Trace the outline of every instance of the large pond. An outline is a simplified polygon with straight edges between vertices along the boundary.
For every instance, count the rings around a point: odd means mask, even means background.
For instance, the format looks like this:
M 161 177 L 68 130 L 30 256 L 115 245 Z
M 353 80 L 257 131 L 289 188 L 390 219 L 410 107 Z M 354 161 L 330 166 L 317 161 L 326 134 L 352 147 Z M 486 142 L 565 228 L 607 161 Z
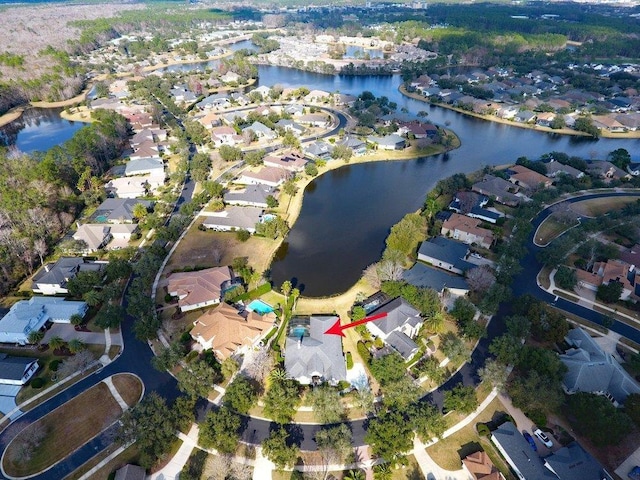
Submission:
M 80 122 L 72 122 L 60 117 L 61 109 L 51 109 L 27 108 L 19 119 L 5 126 L 0 128 L 0 145 L 15 147 L 25 153 L 31 153 L 37 151 L 45 151 L 70 139 L 84 124 Z
M 398 114 L 414 117 L 420 111 L 427 111 L 429 120 L 452 129 L 461 138 L 462 146 L 448 155 L 416 160 L 376 163 L 346 166 L 321 177 L 308 186 L 300 215 L 271 269 L 272 277 L 277 285 L 291 278 L 307 296 L 323 296 L 342 292 L 354 284 L 366 266 L 378 260 L 390 227 L 406 213 L 418 209 L 426 192 L 439 180 L 457 172 L 470 172 L 487 165 L 508 164 L 523 155 L 533 159 L 553 150 L 587 158 L 604 158 L 607 153 L 617 148 L 627 148 L 636 162 L 640 160 L 640 140 L 596 140 L 543 133 L 480 120 L 402 96 L 398 91 L 401 80 L 399 76 L 370 76 L 350 77 L 323 75 L 280 67 L 259 66 L 260 85 L 305 86 L 309 88 L 357 95 L 366 89 L 377 95 L 385 95 L 398 104 Z M 60 119 L 58 110 L 42 110 L 30 109 L 23 118 L 0 130 L 0 134 L 9 145 L 15 145 L 22 151 L 44 150 L 67 140 L 83 125 Z

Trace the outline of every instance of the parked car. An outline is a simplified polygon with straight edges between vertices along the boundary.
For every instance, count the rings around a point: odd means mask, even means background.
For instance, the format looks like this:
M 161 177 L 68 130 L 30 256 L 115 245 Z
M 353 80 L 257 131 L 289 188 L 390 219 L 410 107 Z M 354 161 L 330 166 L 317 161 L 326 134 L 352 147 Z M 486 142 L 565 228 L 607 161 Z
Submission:
M 640 466 L 636 466 L 628 473 L 628 477 L 632 480 L 640 480 Z
M 535 441 L 531 435 L 526 431 L 523 431 L 522 433 L 524 437 L 528 442 L 533 450 L 537 452 L 537 447 Z
M 536 429 L 533 433 L 547 448 L 551 448 L 553 447 L 553 443 L 547 435 L 540 429 Z

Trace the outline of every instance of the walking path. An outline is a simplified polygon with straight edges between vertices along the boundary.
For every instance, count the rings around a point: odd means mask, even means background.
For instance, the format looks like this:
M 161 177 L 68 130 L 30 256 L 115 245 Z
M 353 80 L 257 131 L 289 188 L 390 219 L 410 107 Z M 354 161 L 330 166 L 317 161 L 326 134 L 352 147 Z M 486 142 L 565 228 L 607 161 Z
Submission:
M 115 400 L 116 400 L 124 412 L 129 408 L 127 404 L 122 397 L 113 383 L 112 377 L 106 377 L 104 381 Z

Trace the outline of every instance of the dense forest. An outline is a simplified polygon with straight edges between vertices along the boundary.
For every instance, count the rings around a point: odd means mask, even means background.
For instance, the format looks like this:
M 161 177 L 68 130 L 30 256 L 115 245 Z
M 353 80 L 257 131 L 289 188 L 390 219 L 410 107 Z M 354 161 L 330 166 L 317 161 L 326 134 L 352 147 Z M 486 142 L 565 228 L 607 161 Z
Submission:
M 46 152 L 30 156 L 6 150 L 0 150 L 0 294 L 5 294 L 23 277 L 33 272 L 34 267 L 42 262 L 47 253 L 60 239 L 86 206 L 97 205 L 103 194 L 102 183 L 98 179 L 122 153 L 130 128 L 125 118 L 111 111 L 98 110 L 93 113 L 95 121 L 79 130 L 69 141 Z

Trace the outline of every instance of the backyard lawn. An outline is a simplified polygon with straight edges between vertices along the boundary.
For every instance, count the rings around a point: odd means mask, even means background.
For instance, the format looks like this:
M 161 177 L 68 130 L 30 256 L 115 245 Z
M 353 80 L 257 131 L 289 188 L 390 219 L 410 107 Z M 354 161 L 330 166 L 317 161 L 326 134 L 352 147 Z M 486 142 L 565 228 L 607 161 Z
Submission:
M 118 419 L 123 411 L 111 394 L 106 384 L 101 382 L 25 428 L 18 421 L 13 428 L 24 428 L 7 446 L 3 460 L 3 466 L 7 475 L 18 477 L 33 475 L 51 466 L 84 444 Z

